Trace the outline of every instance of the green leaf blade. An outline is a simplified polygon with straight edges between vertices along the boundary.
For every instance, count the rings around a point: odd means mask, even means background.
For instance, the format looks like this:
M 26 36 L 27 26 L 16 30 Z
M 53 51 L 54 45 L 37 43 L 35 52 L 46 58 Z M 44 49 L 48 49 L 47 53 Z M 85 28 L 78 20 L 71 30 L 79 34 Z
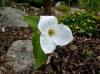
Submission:
M 33 34 L 32 39 L 33 49 L 33 53 L 35 58 L 36 64 L 34 68 L 34 70 L 40 67 L 41 66 L 43 66 L 41 65 L 45 63 L 47 59 L 47 55 L 45 54 L 41 48 L 40 43 L 40 38 L 37 34 Z
M 37 31 L 38 29 L 38 27 L 39 17 L 35 16 L 24 16 L 24 18 L 27 23 L 28 25 L 29 23 L 29 25 L 32 29 L 33 31 Z

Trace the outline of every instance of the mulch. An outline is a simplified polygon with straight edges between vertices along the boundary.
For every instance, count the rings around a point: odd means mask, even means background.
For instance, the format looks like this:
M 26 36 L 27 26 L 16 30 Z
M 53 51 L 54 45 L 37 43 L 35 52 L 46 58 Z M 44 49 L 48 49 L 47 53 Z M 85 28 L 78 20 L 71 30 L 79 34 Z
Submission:
M 83 36 L 74 36 L 74 40 L 72 42 L 65 46 L 61 47 L 58 46 L 56 50 L 55 49 L 54 53 L 48 55 L 49 57 L 47 61 L 48 61 L 47 64 L 45 64 L 41 67 L 33 72 L 34 71 L 25 71 L 17 73 L 14 72 L 11 66 L 7 65 L 6 62 L 8 61 L 5 56 L 5 55 L 8 50 L 8 49 L 13 42 L 17 40 L 28 40 L 30 39 L 31 41 L 33 32 L 30 28 L 26 28 L 20 27 L 22 28 L 14 27 L 7 27 L 5 32 L 4 33 L 0 31 L 0 66 L 4 66 L 6 68 L 3 70 L 0 69 L 0 74 L 100 74 L 100 37 L 98 36 L 92 37 L 94 38 Z
M 0 56 L 1 56 L 6 53 L 8 49 L 13 42 L 17 40 L 28 40 L 32 39 L 32 35 L 33 31 L 32 32 L 31 28 L 17 27 L 6 27 L 5 30 L 7 31 L 3 32 L 0 30 Z

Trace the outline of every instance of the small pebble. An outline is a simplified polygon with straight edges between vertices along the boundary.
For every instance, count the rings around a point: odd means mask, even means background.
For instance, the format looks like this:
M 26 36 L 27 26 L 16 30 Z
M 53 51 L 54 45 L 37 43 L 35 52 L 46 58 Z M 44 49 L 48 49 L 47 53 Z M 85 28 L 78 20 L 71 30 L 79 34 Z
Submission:
M 2 32 L 5 32 L 5 28 L 3 26 L 2 28 Z

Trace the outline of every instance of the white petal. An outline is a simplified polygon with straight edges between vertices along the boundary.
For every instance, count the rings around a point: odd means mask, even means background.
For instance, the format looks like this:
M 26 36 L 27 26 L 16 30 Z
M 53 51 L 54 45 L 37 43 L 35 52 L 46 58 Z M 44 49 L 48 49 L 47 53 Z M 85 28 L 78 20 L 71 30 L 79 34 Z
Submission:
M 56 46 L 52 40 L 53 39 L 49 39 L 51 38 L 46 36 L 42 35 L 40 37 L 40 41 L 41 47 L 43 50 L 45 54 L 47 54 L 53 52 L 56 48 Z
M 58 24 L 57 18 L 54 16 L 40 16 L 40 20 L 38 26 L 39 29 L 42 34 L 48 34 L 48 31 L 53 25 Z
M 73 37 L 72 33 L 70 29 L 71 28 L 69 28 L 66 26 L 62 24 L 57 24 L 59 25 L 56 25 L 54 29 L 55 33 L 56 34 L 52 37 L 54 42 L 58 45 L 61 46 L 65 45 L 72 41 Z

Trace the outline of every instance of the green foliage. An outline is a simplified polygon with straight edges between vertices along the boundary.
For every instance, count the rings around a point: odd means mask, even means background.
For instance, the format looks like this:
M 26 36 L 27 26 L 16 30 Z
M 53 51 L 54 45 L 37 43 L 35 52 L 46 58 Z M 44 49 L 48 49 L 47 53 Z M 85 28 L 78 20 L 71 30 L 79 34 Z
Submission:
M 0 0 L 0 6 L 4 6 L 2 7 L 6 6 L 9 6 L 10 4 L 10 0 Z
M 91 58 L 92 54 L 88 49 L 85 49 L 85 52 L 87 55 L 88 56 Z
M 34 31 L 38 31 L 38 27 L 39 17 L 35 16 L 24 16 L 25 21 L 27 22 L 32 29 Z
M 39 7 L 43 6 L 43 0 L 14 0 L 15 2 L 20 3 L 20 2 L 23 3 L 27 3 L 31 5 Z
M 100 71 L 98 71 L 98 74 L 100 74 Z
M 96 16 L 96 19 L 99 24 L 100 24 L 100 16 Z
M 82 11 L 78 11 L 80 12 L 76 12 L 67 16 L 64 16 L 64 18 L 60 17 L 59 22 L 61 22 L 65 24 L 71 28 L 74 35 L 78 34 L 82 34 L 90 36 L 92 36 L 93 32 L 97 30 L 97 23 L 95 17 L 93 15 L 86 13 L 88 12 Z
M 85 49 L 85 53 L 89 58 L 90 60 L 94 58 L 93 57 L 97 56 L 96 55 L 96 54 L 92 52 L 88 49 Z
M 38 6 L 42 6 L 43 2 L 43 0 L 23 0 L 23 2 L 30 3 L 28 4 L 34 5 L 34 4 Z
M 47 58 L 47 56 L 42 50 L 40 44 L 40 33 L 38 29 L 38 26 L 39 18 L 35 16 L 24 16 L 25 21 L 27 22 L 34 32 L 33 36 L 32 37 L 33 50 L 33 54 L 35 58 L 35 62 L 36 62 L 34 69 L 40 68 L 39 67 L 43 64 L 44 64 Z
M 100 0 L 80 0 L 79 2 L 81 7 L 87 9 L 89 11 L 95 11 L 96 12 L 100 11 Z
M 30 0 L 33 2 L 37 4 L 39 4 L 43 3 L 43 0 Z

